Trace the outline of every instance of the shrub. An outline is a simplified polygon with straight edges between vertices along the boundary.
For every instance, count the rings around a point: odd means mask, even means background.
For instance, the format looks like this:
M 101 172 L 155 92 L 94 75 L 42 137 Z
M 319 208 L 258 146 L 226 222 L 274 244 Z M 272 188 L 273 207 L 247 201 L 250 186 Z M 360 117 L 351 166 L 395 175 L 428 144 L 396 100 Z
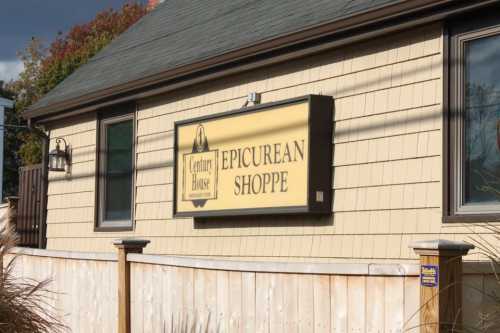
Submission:
M 486 238 L 479 233 L 473 231 L 474 233 L 470 240 L 474 244 L 481 255 L 488 258 L 496 281 L 496 291 L 487 292 L 481 290 L 477 290 L 483 293 L 483 298 L 486 299 L 488 304 L 491 304 L 486 311 L 479 311 L 479 317 L 482 323 L 482 328 L 479 330 L 473 330 L 466 325 L 468 331 L 493 332 L 500 328 L 500 296 L 497 292 L 500 288 L 500 249 L 498 245 L 500 242 L 500 226 L 489 224 L 481 225 L 485 230 L 493 235 L 493 241 Z
M 4 265 L 3 261 L 17 243 L 17 237 L 11 228 L 2 228 L 0 231 L 0 264 L 2 264 L 2 270 L 0 270 L 0 333 L 31 333 L 66 332 L 67 328 L 58 318 L 55 310 L 49 303 L 53 294 L 47 288 L 50 282 L 48 279 L 40 282 L 32 279 L 23 279 L 15 276 L 13 269 L 18 256 L 13 255 L 11 259 Z

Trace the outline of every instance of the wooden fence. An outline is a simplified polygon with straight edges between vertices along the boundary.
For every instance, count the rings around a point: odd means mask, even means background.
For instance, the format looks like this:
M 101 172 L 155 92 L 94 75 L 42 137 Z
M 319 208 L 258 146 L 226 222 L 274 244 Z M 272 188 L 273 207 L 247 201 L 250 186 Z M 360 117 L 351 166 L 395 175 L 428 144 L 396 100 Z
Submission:
M 20 238 L 19 243 L 20 246 L 38 248 L 40 243 L 39 235 L 40 227 L 43 216 L 41 201 L 42 201 L 43 189 L 42 179 L 43 175 L 41 163 L 36 165 L 21 167 L 19 171 L 19 200 L 17 204 L 17 213 L 15 229 Z
M 57 309 L 64 323 L 70 327 L 72 332 L 116 332 L 117 302 L 117 272 L 116 256 L 112 254 L 105 254 L 61 253 L 50 251 L 30 249 L 23 249 L 19 251 L 27 255 L 18 255 L 14 265 L 14 274 L 18 277 L 34 279 L 40 281 L 47 279 L 52 279 L 49 289 L 55 293 L 50 295 L 51 300 L 47 304 Z M 4 261 L 5 266 L 12 257 Z
M 179 332 L 181 328 L 194 328 L 197 332 L 418 332 L 419 318 L 419 296 L 418 265 L 269 263 L 229 261 L 128 254 L 131 272 L 131 332 Z M 52 303 L 73 332 L 117 332 L 117 256 L 113 254 L 63 252 L 31 249 L 22 249 L 15 270 L 17 276 L 39 279 L 53 278 L 52 289 L 57 292 Z M 493 279 L 480 265 L 465 265 L 464 320 L 480 328 L 483 323 L 477 311 L 491 309 L 491 303 L 481 291 L 499 290 Z
M 367 265 L 289 265 L 254 263 L 234 263 L 172 258 L 157 258 L 140 255 L 130 255 L 132 286 L 132 332 L 162 332 L 165 326 L 168 333 L 174 328 L 185 325 L 189 327 L 198 326 L 203 332 L 205 327 L 211 332 L 398 332 L 404 328 L 418 325 L 418 314 L 419 294 L 417 270 L 401 266 L 376 266 L 371 268 Z

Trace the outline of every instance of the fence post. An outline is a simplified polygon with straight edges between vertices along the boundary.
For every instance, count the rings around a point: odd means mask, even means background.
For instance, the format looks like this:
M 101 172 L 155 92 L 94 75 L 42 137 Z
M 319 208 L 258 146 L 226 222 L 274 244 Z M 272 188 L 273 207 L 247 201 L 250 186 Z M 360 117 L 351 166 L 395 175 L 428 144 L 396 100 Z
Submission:
M 127 260 L 127 253 L 142 253 L 144 247 L 150 242 L 149 240 L 127 239 L 118 239 L 113 242 L 114 246 L 118 249 L 118 333 L 131 333 L 130 295 L 130 264 Z
M 470 249 L 475 248 L 471 244 L 446 240 L 434 240 L 430 241 L 420 241 L 412 243 L 410 246 L 420 257 L 420 333 L 438 333 L 462 330 L 462 256 L 466 255 Z

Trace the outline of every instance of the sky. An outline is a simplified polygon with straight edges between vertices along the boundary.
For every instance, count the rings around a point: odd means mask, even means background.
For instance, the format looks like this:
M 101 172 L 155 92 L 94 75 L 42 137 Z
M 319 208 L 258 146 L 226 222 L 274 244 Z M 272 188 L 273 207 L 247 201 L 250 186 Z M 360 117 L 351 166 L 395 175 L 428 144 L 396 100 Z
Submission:
M 0 80 L 7 81 L 15 79 L 22 69 L 22 65 L 16 56 L 17 52 L 25 48 L 33 36 L 40 38 L 47 45 L 52 41 L 59 31 L 66 32 L 74 25 L 84 23 L 92 19 L 96 13 L 102 10 L 112 8 L 119 8 L 129 0 L 0 0 Z M 147 0 L 138 0 L 143 3 Z

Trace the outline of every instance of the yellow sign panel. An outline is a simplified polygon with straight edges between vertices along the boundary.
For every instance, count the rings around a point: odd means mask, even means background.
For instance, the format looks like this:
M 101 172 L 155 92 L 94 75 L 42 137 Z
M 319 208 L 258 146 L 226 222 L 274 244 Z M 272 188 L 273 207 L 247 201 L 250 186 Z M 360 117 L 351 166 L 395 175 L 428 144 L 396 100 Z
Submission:
M 272 209 L 278 212 L 309 212 L 310 189 L 309 174 L 311 148 L 310 117 L 311 105 L 310 96 L 295 101 L 275 104 L 268 107 L 264 105 L 208 118 L 202 118 L 176 124 L 175 214 L 179 216 L 207 216 L 270 213 Z M 324 189 L 317 189 L 316 198 L 323 199 Z

